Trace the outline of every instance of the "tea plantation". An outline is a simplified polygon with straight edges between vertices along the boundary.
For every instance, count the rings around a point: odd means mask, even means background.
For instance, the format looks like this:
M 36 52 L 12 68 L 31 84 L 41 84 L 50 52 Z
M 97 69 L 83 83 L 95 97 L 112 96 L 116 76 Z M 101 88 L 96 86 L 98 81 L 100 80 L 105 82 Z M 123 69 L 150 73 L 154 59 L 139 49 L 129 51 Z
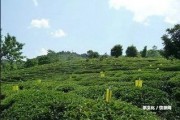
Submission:
M 4 73 L 2 73 L 2 77 L 3 81 L 1 87 L 1 112 L 0 116 L 2 120 L 69 120 L 159 120 L 163 119 L 172 120 L 180 119 L 180 60 L 168 60 L 161 58 L 157 59 L 149 58 L 131 58 L 125 57 L 113 58 L 109 57 L 102 59 L 86 59 L 72 60 L 37 66 Z M 112 90 L 112 97 L 107 103 L 106 98 L 106 90 L 108 89 Z M 147 110 L 143 110 L 143 106 L 155 106 L 156 109 Z M 135 80 L 142 80 L 142 87 L 135 86 Z M 170 106 L 171 109 L 162 109 L 161 106 Z

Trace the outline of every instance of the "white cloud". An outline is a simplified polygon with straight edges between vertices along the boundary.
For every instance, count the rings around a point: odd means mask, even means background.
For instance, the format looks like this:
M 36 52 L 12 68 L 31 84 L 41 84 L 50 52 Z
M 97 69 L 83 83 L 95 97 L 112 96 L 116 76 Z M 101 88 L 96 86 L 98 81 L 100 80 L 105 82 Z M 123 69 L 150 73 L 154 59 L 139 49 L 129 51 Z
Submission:
M 148 20 L 149 17 L 154 16 L 160 16 L 164 18 L 164 22 L 171 24 L 176 24 L 180 22 L 180 0 L 109 0 L 109 4 L 110 8 L 114 8 L 114 9 L 118 10 L 121 8 L 125 8 L 126 10 L 131 11 L 134 15 L 133 19 L 134 21 L 147 24 Z
M 54 37 L 59 38 L 67 36 L 67 34 L 61 29 L 56 30 L 55 32 L 51 32 L 51 35 Z
M 31 27 L 40 28 L 49 28 L 50 27 L 49 22 L 47 19 L 35 19 L 31 21 Z
M 41 50 L 39 54 L 42 55 L 47 55 L 48 54 L 48 50 L 44 49 L 46 48 L 41 48 Z
M 37 6 L 38 6 L 38 1 L 37 0 L 33 0 L 34 5 Z

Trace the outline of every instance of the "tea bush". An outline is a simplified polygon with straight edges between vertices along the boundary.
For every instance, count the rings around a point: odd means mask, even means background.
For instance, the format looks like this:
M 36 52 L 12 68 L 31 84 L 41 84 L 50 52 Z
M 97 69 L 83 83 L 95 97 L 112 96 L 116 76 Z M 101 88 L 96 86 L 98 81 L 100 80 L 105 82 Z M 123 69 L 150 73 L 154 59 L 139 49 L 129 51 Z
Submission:
M 24 91 L 20 91 L 13 95 L 7 98 L 3 101 L 4 108 L 1 113 L 1 119 L 5 120 L 10 119 L 24 119 L 22 120 L 30 119 L 37 120 L 35 119 L 51 120 L 62 119 L 60 120 L 71 119 L 75 120 L 78 119 L 105 119 L 109 120 L 118 119 L 132 119 L 143 120 L 145 119 L 150 120 L 148 119 L 158 120 L 159 118 L 153 114 L 149 112 L 144 111 L 124 102 L 115 101 L 110 103 L 106 103 L 105 101 L 100 100 L 96 101 L 85 99 L 75 95 L 71 94 L 65 94 L 53 91 L 44 91 L 26 90 Z
M 151 58 L 133 58 L 123 57 L 115 58 L 109 57 L 100 61 L 99 59 L 90 59 L 87 61 L 84 59 L 61 61 L 54 63 L 36 66 L 28 68 L 11 71 L 6 71 L 2 72 L 2 92 L 0 97 L 2 101 L 1 110 L 1 118 L 5 120 L 12 119 L 41 119 L 45 120 L 56 119 L 84 119 L 110 119 L 108 120 L 117 119 L 130 119 L 141 120 L 148 119 L 146 120 L 163 119 L 180 119 L 179 114 L 180 109 L 179 104 L 180 69 L 179 71 L 180 61 L 178 60 L 171 61 L 160 58 L 159 59 Z M 172 106 L 172 110 L 160 111 L 152 111 L 160 117 L 155 116 L 151 111 L 146 111 L 142 110 L 142 105 L 161 105 L 168 105 Z M 105 102 L 105 96 L 107 87 L 112 90 L 112 98 L 109 103 Z M 135 87 L 135 80 L 139 79 L 143 80 L 143 84 L 142 88 Z M 11 89 L 16 85 L 23 88 L 18 90 Z M 105 76 L 100 76 L 101 71 L 105 72 Z M 40 78 L 41 82 L 37 82 Z
M 166 105 L 170 103 L 170 101 L 168 99 L 168 95 L 164 92 L 161 91 L 157 89 L 146 87 L 141 88 L 133 87 L 129 87 L 125 86 L 127 87 L 122 87 L 117 89 L 117 90 L 114 91 L 114 97 L 121 100 L 132 103 L 132 104 L 142 108 L 143 105 L 150 105 L 155 106 Z

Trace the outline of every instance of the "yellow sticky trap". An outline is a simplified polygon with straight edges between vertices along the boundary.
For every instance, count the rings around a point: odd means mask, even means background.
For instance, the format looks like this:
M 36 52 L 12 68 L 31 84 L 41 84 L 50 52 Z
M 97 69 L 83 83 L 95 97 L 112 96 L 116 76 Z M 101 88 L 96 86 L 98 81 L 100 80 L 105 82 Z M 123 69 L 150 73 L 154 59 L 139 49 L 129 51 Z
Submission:
M 112 91 L 109 89 L 107 89 L 106 92 L 106 102 L 109 102 L 112 96 Z
M 13 91 L 18 91 L 19 90 L 19 86 L 18 85 L 14 85 L 13 87 Z
M 41 80 L 37 80 L 37 83 L 40 84 L 41 82 Z
M 109 96 L 110 101 L 112 97 L 112 91 L 110 89 Z
M 105 73 L 104 72 L 100 72 L 100 77 L 105 77 Z
M 104 72 L 102 75 L 101 73 L 101 77 L 105 77 L 105 76 Z
M 142 80 L 135 80 L 135 86 L 138 87 L 142 87 Z

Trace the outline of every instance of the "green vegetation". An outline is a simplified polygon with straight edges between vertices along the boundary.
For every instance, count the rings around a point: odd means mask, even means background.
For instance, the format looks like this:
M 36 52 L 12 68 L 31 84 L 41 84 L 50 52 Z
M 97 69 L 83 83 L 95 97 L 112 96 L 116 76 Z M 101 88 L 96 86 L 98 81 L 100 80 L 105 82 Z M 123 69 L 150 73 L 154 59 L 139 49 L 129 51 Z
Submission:
M 99 53 L 97 52 L 95 52 L 91 50 L 87 51 L 87 57 L 90 58 L 98 58 L 99 57 Z
M 151 57 L 156 58 L 162 57 L 160 53 L 157 49 L 157 46 L 153 46 L 152 49 L 148 50 L 147 53 L 147 57 Z
M 68 120 L 66 119 L 75 120 L 130 120 L 128 119 L 141 120 L 180 119 L 179 113 L 180 109 L 180 60 L 173 58 L 179 58 L 179 48 L 172 45 L 179 45 L 178 41 L 180 37 L 178 24 L 175 28 L 166 30 L 172 35 L 169 39 L 166 34 L 163 38 L 165 46 L 164 50 L 157 50 L 156 45 L 149 51 L 145 45 L 144 50 L 140 52 L 142 57 L 138 57 L 138 52 L 135 46 L 129 46 L 126 51 L 127 57 L 122 56 L 122 45 L 115 45 L 111 50 L 111 57 L 106 54 L 101 56 L 96 52 L 90 50 L 85 54 L 80 55 L 73 52 L 55 52 L 49 49 L 47 55 L 41 56 L 25 61 L 21 61 L 22 57 L 20 51 L 24 45 L 18 42 L 17 42 L 15 38 L 8 35 L 2 43 L 1 53 L 2 63 L 1 65 L 3 69 L 1 79 L 1 89 L 0 100 L 2 101 L 0 107 L 0 118 L 3 120 L 15 119 L 20 120 L 32 119 L 33 120 Z M 171 106 L 172 110 L 161 110 L 159 106 Z M 153 106 L 157 109 L 143 110 L 143 106 Z M 173 47 L 176 48 L 177 52 L 173 53 L 168 49 Z M 142 85 L 135 86 L 135 80 L 141 81 Z M 168 58 L 173 57 L 169 61 L 161 56 L 164 55 Z M 111 97 L 110 93 L 106 94 L 107 89 L 113 92 Z M 110 100 L 106 101 L 106 95 Z M 165 44 L 167 43 L 174 43 L 172 44 Z
M 143 47 L 145 48 L 139 53 L 141 53 L 141 57 L 147 57 L 147 46 Z
M 137 119 L 135 120 L 143 119 L 151 120 L 160 119 L 178 119 L 179 103 L 179 89 L 180 83 L 179 79 L 180 67 L 180 61 L 176 60 L 172 61 L 161 58 L 157 59 L 151 58 L 132 58 L 124 57 L 114 58 L 108 57 L 100 61 L 100 58 L 86 60 L 86 59 L 66 61 L 36 66 L 29 68 L 11 71 L 7 73 L 3 73 L 2 96 L 5 95 L 2 99 L 1 112 L 1 119 L 10 119 L 14 118 L 19 119 L 106 119 L 110 120 L 115 119 Z M 164 106 L 168 105 L 172 106 L 172 110 L 164 110 L 148 111 L 142 109 L 143 105 L 150 105 L 155 106 L 164 105 Z M 112 91 L 112 99 L 108 104 L 105 100 L 105 92 L 109 87 Z M 140 78 L 143 82 L 143 87 L 139 88 L 135 87 L 134 82 Z M 17 84 L 21 89 L 17 91 L 13 91 L 12 87 Z M 105 76 L 101 78 L 100 71 L 104 71 Z M 42 80 L 42 82 L 38 82 L 38 80 Z
M 20 43 L 17 41 L 15 36 L 12 36 L 8 34 L 2 38 L 1 36 L 1 44 L 0 42 L 1 46 L 0 59 L 3 59 L 5 63 L 3 64 L 8 66 L 9 64 L 9 68 L 11 71 L 14 67 L 14 62 L 18 62 L 20 61 L 25 57 L 21 55 L 22 53 L 21 51 L 24 45 L 25 44 Z
M 162 38 L 164 46 L 164 55 L 167 59 L 168 58 L 172 57 L 180 59 L 180 24 L 175 25 L 173 28 L 169 28 L 166 30 L 167 34 L 163 35 Z
M 123 50 L 121 45 L 115 45 L 111 50 L 111 56 L 113 56 L 117 57 L 122 56 L 122 54 Z
M 138 52 L 136 47 L 132 45 L 133 46 L 129 46 L 126 51 L 126 56 L 129 57 L 136 57 L 138 53 Z

